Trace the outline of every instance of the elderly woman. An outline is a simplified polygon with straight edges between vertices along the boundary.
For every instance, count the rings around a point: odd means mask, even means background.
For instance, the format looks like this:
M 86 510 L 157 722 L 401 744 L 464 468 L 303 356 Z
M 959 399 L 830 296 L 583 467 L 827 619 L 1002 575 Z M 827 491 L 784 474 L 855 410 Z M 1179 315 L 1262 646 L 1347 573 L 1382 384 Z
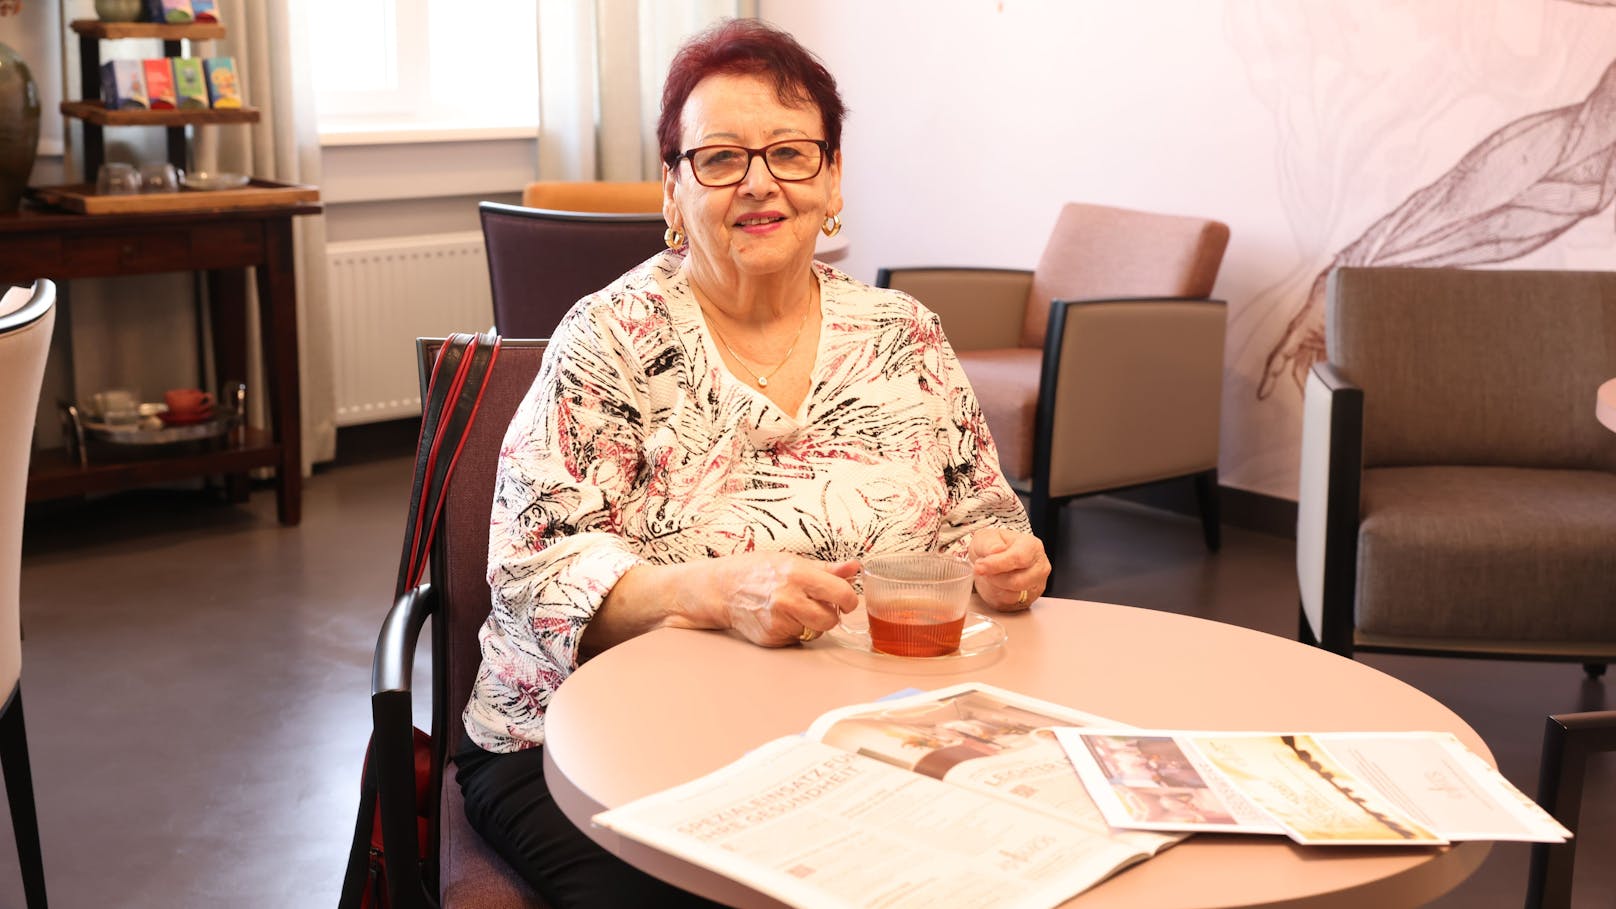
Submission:
M 597 847 L 555 808 L 544 786 L 540 759 L 546 704 L 580 660 L 656 628 L 725 629 L 763 647 L 796 645 L 832 628 L 858 601 L 850 582 L 868 553 L 935 550 L 972 558 L 976 591 L 992 608 L 1019 610 L 1042 593 L 1050 564 L 1002 474 L 979 407 L 934 315 L 907 295 L 866 285 L 813 260 L 816 233 L 840 230 L 843 104 L 826 69 L 791 37 L 752 20 L 736 20 L 700 35 L 681 48 L 666 79 L 659 128 L 669 248 L 575 305 L 555 332 L 544 366 L 506 435 L 493 506 L 489 568 L 494 607 L 481 636 L 483 660 L 464 719 L 469 740 L 457 756 L 469 819 L 555 905 L 667 905 L 681 898 Z

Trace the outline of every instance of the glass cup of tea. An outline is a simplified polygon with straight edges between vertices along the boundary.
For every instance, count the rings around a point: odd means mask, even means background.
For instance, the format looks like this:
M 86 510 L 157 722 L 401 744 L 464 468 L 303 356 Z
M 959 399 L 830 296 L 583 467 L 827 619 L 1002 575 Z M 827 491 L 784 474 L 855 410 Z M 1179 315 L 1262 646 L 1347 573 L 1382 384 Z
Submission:
M 861 581 L 871 650 L 896 656 L 923 657 L 944 656 L 958 651 L 973 584 L 972 564 L 962 559 L 934 553 L 904 553 L 871 556 L 862 561 Z

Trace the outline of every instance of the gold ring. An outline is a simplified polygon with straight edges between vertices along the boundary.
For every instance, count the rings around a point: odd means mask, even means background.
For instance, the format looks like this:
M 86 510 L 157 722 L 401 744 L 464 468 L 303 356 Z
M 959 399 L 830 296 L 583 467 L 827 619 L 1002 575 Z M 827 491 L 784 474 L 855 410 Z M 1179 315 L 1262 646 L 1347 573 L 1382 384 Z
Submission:
M 802 631 L 798 636 L 798 640 L 803 643 L 808 643 L 818 638 L 822 632 L 804 626 Z
M 1022 589 L 1015 604 L 1015 605 L 1019 607 L 1027 605 L 1029 594 L 1029 589 Z

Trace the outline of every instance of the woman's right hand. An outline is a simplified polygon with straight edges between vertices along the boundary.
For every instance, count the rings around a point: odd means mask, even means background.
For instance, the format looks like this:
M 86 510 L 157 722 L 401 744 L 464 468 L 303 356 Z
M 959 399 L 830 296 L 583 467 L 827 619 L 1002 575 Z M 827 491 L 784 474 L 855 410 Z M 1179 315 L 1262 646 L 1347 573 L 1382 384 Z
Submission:
M 673 627 L 706 628 L 731 628 L 756 645 L 776 647 L 798 642 L 805 630 L 824 633 L 837 625 L 840 615 L 857 607 L 857 595 L 849 582 L 861 570 L 858 560 L 829 563 L 782 553 L 748 553 L 683 564 L 673 592 L 674 607 L 666 623 Z

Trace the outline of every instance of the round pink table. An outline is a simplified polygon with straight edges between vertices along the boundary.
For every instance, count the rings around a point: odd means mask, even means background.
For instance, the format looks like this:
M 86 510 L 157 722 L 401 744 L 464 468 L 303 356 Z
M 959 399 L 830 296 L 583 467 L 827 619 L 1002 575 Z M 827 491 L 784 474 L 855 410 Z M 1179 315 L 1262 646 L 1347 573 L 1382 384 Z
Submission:
M 875 700 L 905 688 L 935 688 L 973 679 L 1142 727 L 1286 731 L 1385 730 L 1447 730 L 1491 761 L 1491 753 L 1467 723 L 1429 696 L 1368 666 L 1284 638 L 1197 618 L 1124 606 L 1044 598 L 1023 614 L 996 617 L 1009 634 L 1005 645 L 992 653 L 966 659 L 917 661 L 850 651 L 825 638 L 806 646 L 767 650 L 719 632 L 661 630 L 621 644 L 582 666 L 558 690 L 548 710 L 544 769 L 551 791 L 567 817 L 608 849 L 663 880 L 737 907 L 775 907 L 782 904 L 733 881 L 591 825 L 591 815 L 713 771 L 762 743 L 804 730 L 819 714 L 834 707 Z M 1239 906 L 1382 907 L 1422 905 L 1456 886 L 1478 867 L 1491 848 L 1486 842 L 1439 848 L 1302 847 L 1282 838 L 1202 834 L 1118 874 L 1064 905 L 1198 909 Z
M 1601 423 L 1612 431 L 1616 431 L 1616 377 L 1603 383 L 1597 391 L 1596 408 L 1596 416 Z

